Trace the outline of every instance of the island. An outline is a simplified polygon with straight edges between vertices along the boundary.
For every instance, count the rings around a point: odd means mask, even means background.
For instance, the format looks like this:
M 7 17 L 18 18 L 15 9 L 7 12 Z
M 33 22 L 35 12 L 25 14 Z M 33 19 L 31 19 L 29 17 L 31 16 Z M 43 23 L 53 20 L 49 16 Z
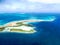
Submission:
M 29 34 L 37 32 L 35 29 L 37 27 L 35 27 L 31 24 L 29 23 L 36 22 L 49 21 L 55 21 L 53 19 L 49 20 L 44 20 L 38 19 L 40 20 L 35 19 L 31 19 L 29 20 L 23 20 L 13 21 L 5 24 L 1 26 L 0 27 L 0 32 L 9 32 L 22 33 L 29 33 Z
M 2 26 L 0 26 L 0 32 L 9 32 L 22 33 L 31 33 L 29 34 L 34 33 L 36 32 L 35 28 L 32 24 L 28 24 L 24 21 L 12 21 L 14 22 L 10 22 Z

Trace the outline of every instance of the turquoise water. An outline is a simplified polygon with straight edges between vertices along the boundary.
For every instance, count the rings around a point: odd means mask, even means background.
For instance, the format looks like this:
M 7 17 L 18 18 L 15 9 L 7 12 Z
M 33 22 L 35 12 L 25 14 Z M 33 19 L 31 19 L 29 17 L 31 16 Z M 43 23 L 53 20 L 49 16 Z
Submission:
M 60 15 L 59 17 L 60 14 L 50 13 L 30 13 L 26 14 L 28 13 L 25 14 L 13 13 L 12 13 L 7 13 L 3 14 L 0 14 L 0 25 L 3 25 L 9 22 L 19 20 L 23 20 L 27 19 L 25 20 L 30 19 L 43 19 L 44 21 L 44 22 L 40 22 L 32 23 L 31 24 L 36 27 L 36 31 L 38 32 L 32 34 L 28 34 L 14 33 L 0 33 L 0 43 L 1 41 L 0 45 L 60 45 Z M 53 19 L 54 19 L 54 21 L 50 21 Z M 50 20 L 49 21 L 45 21 L 46 20 Z
M 42 20 L 46 21 L 49 20 L 47 21 L 55 20 L 55 16 L 50 15 L 46 15 L 42 14 L 44 15 L 36 14 L 24 14 L 14 13 L 8 14 L 10 13 L 6 14 L 0 14 L 0 25 L 6 24 L 6 23 L 14 21 L 23 20 L 28 20 L 33 19 L 31 20 L 35 19 L 38 20 Z

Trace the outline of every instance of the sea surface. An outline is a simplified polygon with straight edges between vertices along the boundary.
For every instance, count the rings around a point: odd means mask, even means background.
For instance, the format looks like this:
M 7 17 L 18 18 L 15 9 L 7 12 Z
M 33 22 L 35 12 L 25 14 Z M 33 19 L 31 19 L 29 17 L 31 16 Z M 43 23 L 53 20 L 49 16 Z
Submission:
M 4 14 L 0 14 L 0 25 L 3 25 L 10 22 L 15 21 L 22 20 L 35 19 L 43 19 L 44 20 L 43 22 L 39 22 L 31 23 L 35 28 L 36 26 L 35 30 L 38 32 L 31 34 L 17 33 L 11 33 L 7 32 L 3 33 L 0 33 L 0 45 L 60 45 L 60 14 L 58 13 L 23 13 L 25 14 L 21 13 L 23 14 L 19 13 L 2 13 Z M 52 21 L 45 21 L 46 20 L 51 20 L 52 19 L 56 19 Z

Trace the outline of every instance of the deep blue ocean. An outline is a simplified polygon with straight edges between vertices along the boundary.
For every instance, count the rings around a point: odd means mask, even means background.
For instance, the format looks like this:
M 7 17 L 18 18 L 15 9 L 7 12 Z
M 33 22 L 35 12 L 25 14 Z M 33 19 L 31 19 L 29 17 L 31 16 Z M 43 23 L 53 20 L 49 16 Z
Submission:
M 0 45 L 60 45 L 60 14 L 58 13 L 27 13 L 23 14 L 17 13 L 2 13 L 4 14 L 0 14 L 0 25 L 3 25 L 9 22 L 14 21 L 20 20 L 24 20 L 27 19 L 25 20 L 30 19 L 39 19 L 48 20 L 53 19 L 55 16 L 55 20 L 50 22 L 50 20 L 49 22 L 43 21 L 45 22 L 41 22 L 31 23 L 31 24 L 37 28 L 35 29 L 37 32 L 32 34 L 28 34 L 16 33 L 7 33 L 9 32 L 5 33 L 0 33 Z

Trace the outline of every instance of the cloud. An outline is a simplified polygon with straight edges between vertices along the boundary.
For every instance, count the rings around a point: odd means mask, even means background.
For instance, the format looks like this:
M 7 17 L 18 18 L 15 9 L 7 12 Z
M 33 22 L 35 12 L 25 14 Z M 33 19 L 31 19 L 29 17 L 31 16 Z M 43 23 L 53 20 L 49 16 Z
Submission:
M 60 1 L 58 0 L 6 0 L 2 3 L 0 3 L 0 13 L 5 13 L 5 12 L 9 13 L 13 12 L 11 13 L 16 12 L 59 12 L 60 11 L 60 7 L 59 4 L 60 6 Z
M 60 3 L 60 0 L 27 0 L 30 2 L 34 2 L 45 3 Z

